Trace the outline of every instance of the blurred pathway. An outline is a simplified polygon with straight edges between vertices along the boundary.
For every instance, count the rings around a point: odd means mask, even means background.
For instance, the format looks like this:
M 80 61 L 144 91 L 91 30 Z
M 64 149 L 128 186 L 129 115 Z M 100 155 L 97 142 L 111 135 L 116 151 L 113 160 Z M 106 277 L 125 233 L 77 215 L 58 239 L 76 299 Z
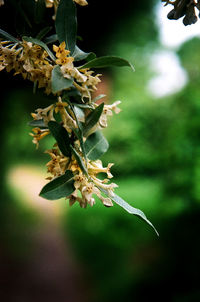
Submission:
M 62 202 L 49 201 L 39 197 L 38 193 L 45 183 L 43 174 L 37 169 L 31 166 L 20 166 L 11 171 L 8 178 L 9 184 L 13 189 L 18 191 L 22 196 L 22 202 L 27 202 L 26 206 L 31 207 L 40 217 L 40 222 L 38 227 L 34 233 L 30 234 L 31 238 L 30 240 L 33 245 L 33 253 L 23 269 L 17 277 L 15 287 L 15 294 L 12 300 L 12 294 L 7 293 L 8 296 L 2 301 L 21 302 L 71 302 L 85 302 L 85 291 L 80 269 L 75 262 L 70 246 L 69 242 L 66 238 L 66 234 L 64 235 L 60 225 L 60 220 L 63 206 Z

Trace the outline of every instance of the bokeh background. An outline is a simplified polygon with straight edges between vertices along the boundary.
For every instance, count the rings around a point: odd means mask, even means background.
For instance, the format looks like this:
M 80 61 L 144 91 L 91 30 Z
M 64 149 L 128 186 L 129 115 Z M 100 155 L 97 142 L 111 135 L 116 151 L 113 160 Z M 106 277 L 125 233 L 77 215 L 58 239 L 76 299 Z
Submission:
M 116 192 L 132 205 L 143 210 L 159 231 L 159 239 L 149 226 L 137 218 L 130 215 L 116 205 L 112 208 L 106 208 L 99 202 L 92 208 L 82 209 L 76 204 L 70 209 L 67 200 L 47 201 L 37 196 L 45 182 L 46 172 L 45 165 L 49 159 L 44 150 L 51 147 L 53 141 L 47 137 L 41 142 L 39 150 L 35 149 L 28 134 L 31 130 L 27 123 L 31 120 L 30 113 L 37 108 L 45 107 L 52 101 L 40 91 L 33 95 L 31 83 L 25 82 L 18 76 L 13 77 L 4 71 L 0 73 L 1 93 L 1 136 L 0 159 L 1 178 L 0 187 L 0 301 L 23 302 L 41 301 L 56 302 L 85 302 L 158 301 L 187 302 L 200 301 L 199 275 L 200 267 L 200 109 L 200 23 L 185 28 L 181 21 L 168 21 L 166 17 L 168 8 L 163 8 L 161 2 L 156 0 L 134 1 L 99 1 L 89 0 L 89 7 L 78 8 L 79 35 L 83 38 L 79 46 L 86 51 L 93 51 L 100 55 L 112 54 L 126 58 L 132 62 L 136 69 L 134 73 L 126 68 L 101 70 L 104 75 L 98 91 L 108 95 L 107 102 L 121 101 L 122 112 L 110 118 L 109 127 L 104 132 L 110 144 L 110 149 L 102 159 L 104 163 L 115 162 L 112 172 L 119 187 Z M 16 27 L 16 20 L 9 2 L 0 9 L 1 28 L 14 34 Z

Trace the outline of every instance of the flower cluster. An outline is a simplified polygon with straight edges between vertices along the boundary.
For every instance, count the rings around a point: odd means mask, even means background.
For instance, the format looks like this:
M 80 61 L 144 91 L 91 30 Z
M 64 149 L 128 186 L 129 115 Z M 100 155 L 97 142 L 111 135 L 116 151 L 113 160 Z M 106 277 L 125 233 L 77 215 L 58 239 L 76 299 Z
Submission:
M 93 71 L 86 69 L 78 70 L 74 65 L 74 58 L 69 56 L 70 53 L 71 52 L 65 49 L 66 45 L 65 42 L 61 43 L 60 46 L 53 45 L 53 49 L 56 54 L 56 58 L 55 63 L 49 56 L 47 52 L 40 45 L 34 44 L 30 42 L 24 41 L 17 43 L 13 43 L 9 41 L 2 41 L 0 44 L 0 71 L 5 68 L 7 72 L 14 70 L 14 75 L 21 74 L 25 80 L 27 79 L 38 84 L 38 88 L 45 88 L 45 92 L 49 95 L 52 91 L 51 84 L 52 70 L 56 65 L 60 66 L 63 77 L 69 79 L 73 78 L 75 87 L 81 92 L 83 98 L 85 97 L 90 99 L 91 97 L 90 92 L 96 89 L 96 85 L 100 82 L 99 78 L 100 74 L 92 76 Z
M 15 75 L 20 74 L 24 80 L 28 80 L 34 83 L 34 90 L 35 94 L 38 88 L 42 88 L 47 95 L 51 94 L 50 103 L 46 108 L 38 108 L 31 115 L 33 119 L 30 124 L 33 128 L 31 133 L 32 141 L 38 149 L 41 140 L 50 134 L 56 141 L 52 147 L 44 152 L 50 156 L 50 161 L 46 164 L 49 182 L 41 189 L 40 196 L 50 200 L 56 200 L 62 198 L 68 199 L 70 206 L 77 202 L 82 208 L 95 205 L 95 195 L 105 206 L 109 207 L 116 203 L 130 213 L 139 216 L 155 229 L 142 211 L 134 208 L 113 192 L 117 186 L 112 180 L 111 168 L 113 163 L 104 166 L 99 158 L 108 150 L 109 145 L 101 130 L 108 126 L 107 118 L 120 112 L 118 106 L 121 102 L 117 101 L 112 104 L 106 104 L 101 100 L 105 95 L 93 95 L 100 81 L 101 74 L 95 73 L 91 68 L 102 68 L 114 66 L 123 67 L 129 67 L 134 70 L 132 64 L 123 58 L 112 56 L 97 57 L 93 52 L 86 53 L 77 46 L 77 17 L 75 3 L 84 6 L 88 4 L 86 0 L 41 0 L 27 1 L 22 10 L 21 18 L 25 18 L 22 22 L 23 34 L 17 33 L 18 39 L 0 28 L 0 36 L 5 40 L 0 40 L 0 71 L 4 70 Z M 172 14 L 173 18 L 177 18 L 177 11 L 181 14 L 185 13 L 190 22 L 194 23 L 193 11 L 190 7 L 194 8 L 193 1 L 177 0 L 173 2 L 162 0 L 168 4 L 173 4 L 175 10 Z M 43 9 L 45 5 L 54 11 L 55 31 L 47 24 L 42 28 L 46 14 Z M 24 21 L 28 22 L 29 26 L 28 35 L 32 33 L 33 37 L 24 35 Z M 0 7 L 4 4 L 4 0 L 0 0 Z M 180 9 L 179 5 L 184 4 L 184 8 Z M 27 15 L 31 17 L 27 21 Z M 41 29 L 37 34 L 37 28 Z
M 88 203 L 92 207 L 95 202 L 93 195 L 97 195 L 105 206 L 113 206 L 111 198 L 102 196 L 101 189 L 106 190 L 112 197 L 114 188 L 118 186 L 114 183 L 108 184 L 109 179 L 113 177 L 110 171 L 113 164 L 109 163 L 107 167 L 103 167 L 101 160 L 86 160 L 82 151 L 78 140 L 76 139 L 74 143 L 74 146 L 82 161 L 87 169 L 87 175 L 83 173 L 77 160 L 73 154 L 70 156 L 64 156 L 60 150 L 57 143 L 52 149 L 45 151 L 46 153 L 50 155 L 51 159 L 47 164 L 47 172 L 51 174 L 47 179 L 51 181 L 63 175 L 69 169 L 74 175 L 74 191 L 68 196 L 66 196 L 69 200 L 70 205 L 73 205 L 77 200 L 81 207 L 86 207 Z M 46 127 L 50 121 L 55 121 L 54 114 L 59 114 L 62 121 L 62 126 L 72 138 L 72 130 L 78 128 L 77 122 L 83 121 L 82 117 L 77 117 L 77 121 L 75 118 L 73 113 L 70 108 L 69 104 L 67 102 L 63 102 L 61 97 L 59 96 L 56 104 L 47 107 L 43 109 L 37 109 L 36 112 L 31 114 L 35 122 L 36 121 L 43 121 Z M 113 114 L 112 112 L 119 113 L 120 109 L 116 106 L 121 102 L 118 101 L 111 105 L 105 105 L 96 127 L 93 127 L 88 136 L 95 132 L 99 128 L 107 126 L 107 117 Z M 40 140 L 50 133 L 48 128 L 43 129 L 36 127 L 30 135 L 33 136 L 33 142 L 38 147 Z M 104 173 L 108 177 L 102 180 L 97 177 L 99 173 Z M 97 108 L 97 104 L 93 102 L 94 110 Z M 83 137 L 85 141 L 87 139 Z

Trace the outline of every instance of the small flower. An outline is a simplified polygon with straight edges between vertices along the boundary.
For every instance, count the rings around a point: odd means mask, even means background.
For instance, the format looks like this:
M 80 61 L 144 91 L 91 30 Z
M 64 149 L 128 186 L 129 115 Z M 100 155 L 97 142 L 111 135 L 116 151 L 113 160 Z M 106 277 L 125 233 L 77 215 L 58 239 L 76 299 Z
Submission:
M 82 6 L 84 6 L 88 5 L 88 4 L 86 0 L 75 0 L 73 1 Z
M 32 141 L 35 145 L 36 143 L 36 147 L 37 149 L 39 145 L 39 141 L 43 138 L 50 133 L 49 130 L 44 129 L 44 130 L 39 129 L 41 128 L 35 127 L 37 128 L 33 128 L 32 131 L 35 133 L 30 133 L 31 136 L 33 136 L 33 139 Z

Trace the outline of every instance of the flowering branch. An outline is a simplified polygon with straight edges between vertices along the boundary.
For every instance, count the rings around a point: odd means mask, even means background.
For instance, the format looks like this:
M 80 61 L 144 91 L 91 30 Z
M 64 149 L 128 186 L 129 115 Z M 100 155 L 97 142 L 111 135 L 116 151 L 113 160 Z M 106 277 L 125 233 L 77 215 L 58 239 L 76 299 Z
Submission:
M 115 202 L 132 214 L 139 216 L 154 228 L 143 212 L 131 206 L 113 192 L 117 185 L 110 181 L 113 176 L 110 170 L 114 163 L 109 163 L 105 168 L 99 158 L 108 150 L 109 145 L 101 130 L 108 126 L 107 119 L 115 113 L 119 114 L 119 100 L 110 105 L 102 103 L 103 94 L 93 100 L 92 93 L 96 90 L 101 77 L 99 73 L 95 74 L 92 68 L 96 69 L 111 66 L 127 66 L 133 69 L 132 64 L 121 58 L 113 56 L 96 57 L 95 53 L 86 53 L 78 48 L 76 44 L 77 35 L 76 4 L 87 5 L 87 1 L 83 0 L 38 0 L 35 5 L 42 1 L 48 7 L 54 7 L 54 16 L 56 33 L 49 37 L 44 36 L 37 38 L 22 36 L 19 40 L 0 29 L 0 34 L 4 39 L 0 44 L 0 70 L 12 71 L 14 75 L 20 74 L 23 78 L 33 82 L 35 88 L 43 88 L 46 94 L 55 96 L 55 103 L 43 108 L 36 109 L 31 115 L 33 119 L 29 125 L 34 127 L 30 134 L 33 138 L 33 143 L 38 147 L 41 140 L 48 135 L 52 135 L 56 142 L 53 147 L 45 152 L 50 156 L 50 160 L 47 164 L 48 180 L 51 180 L 41 189 L 40 196 L 50 200 L 54 200 L 64 197 L 68 199 L 71 206 L 77 201 L 82 208 L 86 208 L 88 204 L 92 207 L 95 203 L 94 195 L 96 195 L 105 206 L 110 207 Z M 104 179 L 99 178 L 100 173 L 104 173 Z

